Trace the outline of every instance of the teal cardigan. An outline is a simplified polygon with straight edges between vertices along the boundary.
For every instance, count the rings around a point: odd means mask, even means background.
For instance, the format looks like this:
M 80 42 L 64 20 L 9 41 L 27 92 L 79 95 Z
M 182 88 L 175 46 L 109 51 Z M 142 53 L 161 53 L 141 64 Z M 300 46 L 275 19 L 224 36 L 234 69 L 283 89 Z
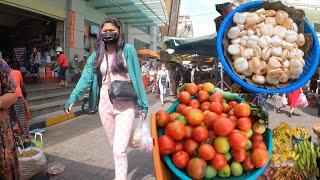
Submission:
M 89 87 L 91 87 L 90 91 L 89 98 L 90 107 L 97 107 L 99 100 L 100 94 L 100 89 L 98 81 L 98 73 L 94 67 L 94 62 L 96 58 L 96 54 L 97 53 L 93 52 L 88 59 L 85 67 L 83 71 L 80 79 L 77 84 L 75 88 L 72 92 L 68 100 L 65 104 L 64 108 L 69 108 L 70 104 L 78 101 Z M 126 44 L 124 48 L 124 55 L 127 65 L 128 72 L 134 88 L 137 95 L 137 103 L 141 109 L 146 115 L 148 111 L 148 100 L 144 86 L 142 80 L 141 70 L 139 62 L 135 48 L 131 44 Z

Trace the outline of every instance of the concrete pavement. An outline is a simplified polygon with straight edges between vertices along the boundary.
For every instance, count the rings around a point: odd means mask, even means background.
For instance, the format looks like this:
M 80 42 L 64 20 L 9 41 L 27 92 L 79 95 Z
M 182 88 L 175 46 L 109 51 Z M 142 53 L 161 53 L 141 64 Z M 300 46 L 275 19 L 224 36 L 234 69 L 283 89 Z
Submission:
M 49 179 L 85 179 L 96 180 L 104 179 L 109 180 L 114 178 L 114 167 L 112 151 L 105 134 L 97 114 L 95 115 L 87 115 L 81 116 L 69 121 L 47 128 L 44 134 L 44 150 L 46 154 L 49 166 L 51 163 L 60 162 L 65 166 L 65 173 L 52 177 Z M 128 158 L 129 164 L 128 179 L 143 180 L 155 179 L 152 157 L 150 153 L 143 153 L 130 147 L 128 150 Z M 287 114 L 288 109 L 279 114 L 272 111 L 270 113 L 270 128 L 273 128 L 278 125 L 281 121 L 286 121 L 293 125 L 300 125 L 304 126 L 313 134 L 311 125 L 315 123 L 320 123 L 320 118 L 316 117 L 316 109 L 309 108 L 298 110 L 297 113 L 301 115 L 289 118 Z M 171 104 L 174 99 L 172 98 L 167 98 L 169 101 L 162 107 L 159 101 L 153 97 L 151 101 L 150 113 L 154 113 L 161 109 L 167 109 Z M 44 175 L 40 175 L 33 179 L 44 179 Z

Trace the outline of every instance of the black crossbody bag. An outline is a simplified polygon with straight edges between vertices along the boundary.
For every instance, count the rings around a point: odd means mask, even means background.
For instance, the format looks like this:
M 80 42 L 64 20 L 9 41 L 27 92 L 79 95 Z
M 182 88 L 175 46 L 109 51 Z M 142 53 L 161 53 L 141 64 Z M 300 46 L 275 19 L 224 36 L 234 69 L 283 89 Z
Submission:
M 112 100 L 116 99 L 123 100 L 136 100 L 137 96 L 135 90 L 133 86 L 132 81 L 126 81 L 116 80 L 112 82 L 111 81 L 109 70 L 108 58 L 107 61 L 107 74 L 109 82 L 111 82 L 111 84 L 108 91 L 109 95 Z M 122 53 L 124 63 L 126 63 L 124 57 Z

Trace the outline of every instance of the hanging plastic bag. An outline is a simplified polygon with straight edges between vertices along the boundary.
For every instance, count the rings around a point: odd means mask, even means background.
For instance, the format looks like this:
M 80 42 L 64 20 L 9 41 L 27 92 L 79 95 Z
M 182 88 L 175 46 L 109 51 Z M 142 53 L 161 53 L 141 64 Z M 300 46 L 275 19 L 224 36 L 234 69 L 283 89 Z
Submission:
M 150 128 L 150 124 L 149 120 L 148 120 L 144 118 L 144 119 L 141 120 L 141 132 L 140 147 L 140 151 L 145 152 L 151 152 L 153 147 L 153 141 L 151 135 Z
M 288 100 L 286 96 L 286 94 L 283 94 L 281 98 L 281 102 L 283 107 L 287 105 L 288 105 Z
M 308 101 L 306 95 L 303 93 L 301 93 L 299 97 L 299 105 L 301 105 L 303 107 L 307 107 L 308 105 Z
M 131 142 L 131 146 L 134 148 L 139 148 L 140 146 L 140 142 L 142 133 L 141 130 L 142 122 L 140 118 L 136 118 L 138 119 L 135 119 L 134 129 L 132 138 Z

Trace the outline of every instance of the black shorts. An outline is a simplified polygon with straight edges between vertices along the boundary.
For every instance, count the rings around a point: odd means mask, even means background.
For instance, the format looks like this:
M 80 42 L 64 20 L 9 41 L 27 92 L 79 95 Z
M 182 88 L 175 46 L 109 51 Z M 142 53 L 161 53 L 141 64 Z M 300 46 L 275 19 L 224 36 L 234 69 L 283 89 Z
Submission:
M 60 69 L 58 73 L 59 79 L 65 81 L 66 79 L 66 74 L 67 68 L 60 67 Z

